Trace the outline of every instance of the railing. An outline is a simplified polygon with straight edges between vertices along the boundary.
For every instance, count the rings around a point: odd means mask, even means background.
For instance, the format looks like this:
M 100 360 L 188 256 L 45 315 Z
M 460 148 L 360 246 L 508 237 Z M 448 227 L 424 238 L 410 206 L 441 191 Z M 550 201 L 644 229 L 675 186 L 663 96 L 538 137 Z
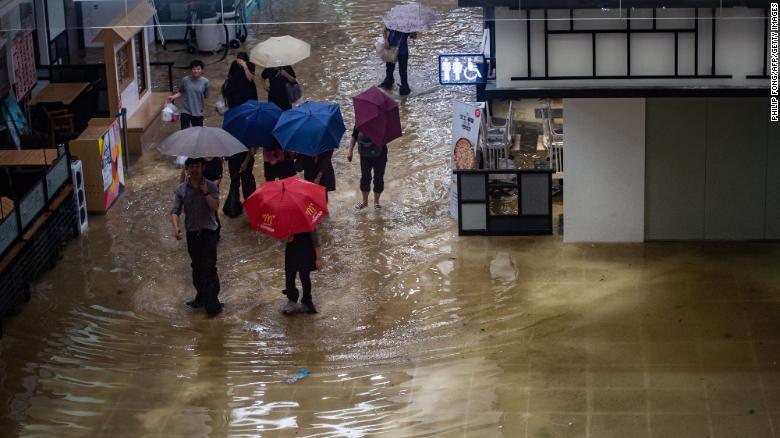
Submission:
M 0 255 L 4 255 L 11 246 L 21 239 L 24 233 L 34 221 L 46 208 L 48 204 L 60 190 L 70 179 L 70 160 L 67 153 L 54 160 L 44 174 L 23 196 L 17 196 L 14 192 L 12 212 L 0 221 Z M 8 168 L 3 168 L 10 185 L 13 181 L 13 172 Z
M 506 170 L 475 169 L 477 170 L 456 170 L 458 200 L 458 235 L 539 235 L 552 234 L 553 229 L 552 202 L 552 190 L 551 169 L 528 169 Z

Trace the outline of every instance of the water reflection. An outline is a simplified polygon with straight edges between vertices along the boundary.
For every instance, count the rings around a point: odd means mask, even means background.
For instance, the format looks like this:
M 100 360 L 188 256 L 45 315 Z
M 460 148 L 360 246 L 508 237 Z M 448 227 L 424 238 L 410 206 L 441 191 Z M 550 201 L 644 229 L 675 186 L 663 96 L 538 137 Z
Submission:
M 395 430 L 422 431 L 450 430 L 458 414 L 430 422 L 423 407 L 408 402 L 423 380 L 436 377 L 417 370 L 417 364 L 455 356 L 461 348 L 448 342 L 481 307 L 465 306 L 450 284 L 463 262 L 446 260 L 455 227 L 446 214 L 450 99 L 471 99 L 474 91 L 468 87 L 438 88 L 435 54 L 475 50 L 482 38 L 479 11 L 453 9 L 451 0 L 428 1 L 441 14 L 436 29 L 414 43 L 410 60 L 410 84 L 424 94 L 400 102 L 405 137 L 391 146 L 383 211 L 353 212 L 351 207 L 358 198 L 359 166 L 347 162 L 343 151 L 334 156 L 339 189 L 331 199 L 332 215 L 322 226 L 326 270 L 313 275 L 315 298 L 321 313 L 313 317 L 285 318 L 278 312 L 283 302 L 282 244 L 248 229 L 244 219 L 224 219 L 218 264 L 226 307 L 221 318 L 207 320 L 182 304 L 192 295 L 186 251 L 171 236 L 167 217 L 177 174 L 169 159 L 153 153 L 139 158 L 129 170 L 128 190 L 105 216 L 91 217 L 88 235 L 69 244 L 63 261 L 34 287 L 34 300 L 24 307 L 22 316 L 10 321 L 0 348 L 0 430 L 26 435 L 79 436 L 218 435 L 255 436 L 264 431 L 295 429 L 299 436 L 367 436 Z M 289 0 L 264 2 L 255 18 L 257 22 L 312 21 L 317 23 L 251 25 L 249 46 L 270 35 L 291 34 L 311 42 L 313 56 L 296 67 L 307 99 L 340 102 L 347 126 L 352 127 L 351 96 L 380 81 L 385 69 L 374 53 L 373 42 L 380 29 L 379 17 L 389 6 L 381 1 L 324 1 Z M 218 56 L 204 56 L 207 76 L 218 85 L 231 57 L 221 63 Z M 222 118 L 213 111 L 216 92 L 208 100 L 206 125 L 219 126 Z M 157 52 L 154 56 L 186 64 L 186 54 Z M 286 378 L 304 368 L 313 374 L 289 385 Z M 154 84 L 167 83 L 167 78 L 154 77 Z

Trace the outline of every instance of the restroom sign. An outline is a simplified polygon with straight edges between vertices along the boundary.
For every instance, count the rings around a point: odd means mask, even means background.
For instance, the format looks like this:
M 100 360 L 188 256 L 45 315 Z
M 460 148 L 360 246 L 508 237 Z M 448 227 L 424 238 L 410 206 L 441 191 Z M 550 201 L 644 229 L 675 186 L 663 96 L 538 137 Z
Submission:
M 443 85 L 460 85 L 483 84 L 486 82 L 486 69 L 485 58 L 483 54 L 443 54 L 439 56 L 439 83 Z

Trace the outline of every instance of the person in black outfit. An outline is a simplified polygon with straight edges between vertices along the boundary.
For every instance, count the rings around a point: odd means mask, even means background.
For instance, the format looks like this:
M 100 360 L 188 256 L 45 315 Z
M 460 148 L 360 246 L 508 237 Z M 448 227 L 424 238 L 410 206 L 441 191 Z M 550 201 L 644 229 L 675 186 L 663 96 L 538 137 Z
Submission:
M 326 201 L 328 197 L 327 192 L 336 190 L 336 184 L 335 171 L 332 162 L 333 150 L 329 150 L 321 153 L 314 157 L 300 154 L 295 163 L 297 171 L 304 171 L 304 180 L 313 182 L 326 188 Z
M 381 209 L 380 198 L 384 188 L 384 177 L 387 161 L 388 152 L 387 145 L 377 145 L 366 136 L 355 128 L 353 131 L 347 159 L 350 163 L 352 160 L 354 147 L 356 143 L 359 145 L 358 150 L 360 157 L 361 179 L 360 177 L 360 188 L 362 196 L 362 202 L 358 202 L 355 206 L 355 210 L 361 210 L 367 206 L 373 169 L 374 199 L 374 209 Z
M 181 241 L 182 237 L 179 223 L 182 211 L 185 215 L 185 226 L 188 252 L 191 258 L 192 276 L 193 284 L 197 292 L 195 298 L 185 304 L 195 308 L 205 307 L 210 317 L 222 312 L 223 306 L 218 299 L 220 287 L 216 264 L 217 254 L 217 228 L 216 213 L 219 203 L 219 193 L 217 185 L 203 177 L 203 158 L 188 158 L 185 163 L 189 177 L 176 188 L 173 206 L 171 213 L 171 221 L 176 239 Z
M 292 108 L 292 102 L 290 102 L 287 92 L 287 84 L 293 84 L 297 83 L 295 72 L 291 66 L 278 67 L 265 68 L 261 74 L 263 81 L 263 87 L 268 93 L 268 101 L 274 103 L 284 111 Z
M 399 91 L 399 95 L 404 96 L 409 95 L 411 92 L 408 82 L 408 59 L 409 55 L 408 40 L 417 38 L 417 33 L 406 33 L 390 29 L 383 27 L 383 34 L 386 45 L 398 48 L 397 61 L 399 68 L 400 86 Z M 394 82 L 394 78 L 395 62 L 386 62 L 386 77 L 379 86 L 380 87 L 388 90 L 392 89 Z
M 276 139 L 273 139 L 273 144 L 271 148 L 263 148 L 264 170 L 264 174 L 266 181 L 272 181 L 278 179 L 283 179 L 295 175 L 296 173 L 295 165 L 292 153 L 284 152 Z
M 251 99 L 258 100 L 258 95 L 257 88 L 254 82 L 255 65 L 249 61 L 248 55 L 244 52 L 240 52 L 230 66 L 227 78 L 223 84 L 222 89 L 222 94 L 229 109 L 236 107 Z
M 316 231 L 309 233 L 301 233 L 290 236 L 287 240 L 285 251 L 285 289 L 281 292 L 288 297 L 288 301 L 283 310 L 284 314 L 295 313 L 299 294 L 295 282 L 296 274 L 299 276 L 303 293 L 301 300 L 302 309 L 303 313 L 318 313 L 312 299 L 310 272 L 316 270 L 322 270 L 320 243 Z
M 222 210 L 228 217 L 236 217 L 241 214 L 240 197 L 242 191 L 244 200 L 256 190 L 256 181 L 253 174 L 254 158 L 257 148 L 251 146 L 247 151 L 228 157 L 228 169 L 231 178 L 229 192 Z M 258 100 L 257 88 L 254 82 L 255 65 L 249 61 L 248 55 L 241 51 L 231 65 L 227 79 L 223 85 L 222 93 L 230 110 L 249 100 Z

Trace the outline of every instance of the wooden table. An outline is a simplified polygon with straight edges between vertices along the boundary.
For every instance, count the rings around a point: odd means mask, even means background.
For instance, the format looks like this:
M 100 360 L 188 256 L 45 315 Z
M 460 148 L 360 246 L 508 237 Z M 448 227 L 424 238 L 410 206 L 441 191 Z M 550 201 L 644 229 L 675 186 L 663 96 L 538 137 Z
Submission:
M 40 103 L 61 103 L 65 105 L 69 105 L 89 86 L 89 82 L 74 82 L 72 83 L 48 83 L 29 103 L 29 105 L 36 105 Z
M 0 166 L 42 166 L 49 165 L 58 158 L 57 149 L 30 149 L 28 150 L 0 150 Z
M 0 197 L 0 219 L 4 219 L 12 214 L 14 207 L 14 203 L 10 198 L 4 197 Z

